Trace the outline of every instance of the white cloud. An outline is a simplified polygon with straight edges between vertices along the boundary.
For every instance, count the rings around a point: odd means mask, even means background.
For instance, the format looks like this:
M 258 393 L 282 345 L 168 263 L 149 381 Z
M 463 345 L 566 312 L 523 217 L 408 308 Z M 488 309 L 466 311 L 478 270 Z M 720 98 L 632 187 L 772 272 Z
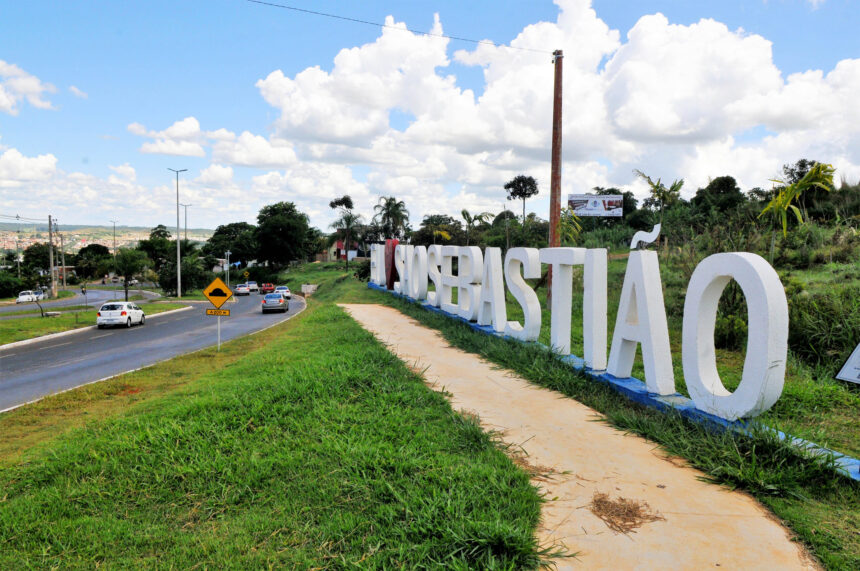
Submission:
M 55 92 L 56 88 L 48 83 L 44 83 L 37 77 L 25 71 L 16 65 L 0 60 L 0 111 L 13 115 L 18 115 L 21 102 L 25 100 L 34 107 L 42 109 L 53 109 L 52 104 L 44 98 L 46 94 Z
M 16 149 L 12 148 L 0 153 L 0 187 L 18 187 L 29 182 L 46 181 L 52 178 L 56 171 L 57 158 L 51 154 L 46 154 L 33 157 L 26 157 Z
M 283 139 L 276 139 L 270 140 L 258 135 L 254 135 L 247 131 L 243 132 L 239 137 L 228 137 L 225 131 L 222 129 L 215 133 L 212 156 L 213 160 L 229 164 L 254 167 L 271 168 L 283 167 L 293 164 L 297 161 L 296 155 L 291 145 Z
M 88 98 L 88 94 L 73 85 L 69 87 L 69 91 L 75 96 L 79 98 L 86 99 Z

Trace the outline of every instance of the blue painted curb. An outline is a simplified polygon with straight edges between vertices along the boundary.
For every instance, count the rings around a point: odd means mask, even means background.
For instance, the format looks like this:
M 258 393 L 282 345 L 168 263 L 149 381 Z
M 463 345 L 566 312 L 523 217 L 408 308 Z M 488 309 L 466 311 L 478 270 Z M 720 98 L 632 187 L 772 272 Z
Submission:
M 574 355 L 560 357 L 573 368 L 584 372 L 595 380 L 605 383 L 613 389 L 636 403 L 656 409 L 662 412 L 676 411 L 689 420 L 713 428 L 746 434 L 750 432 L 749 423 L 743 420 L 731 421 L 712 415 L 696 408 L 692 400 L 678 393 L 671 395 L 659 395 L 648 392 L 644 382 L 635 378 L 619 378 L 603 371 L 595 371 L 585 366 L 583 359 Z M 860 481 L 860 460 L 829 449 L 803 439 L 791 437 L 780 431 L 775 431 L 781 440 L 787 440 L 793 445 L 814 455 L 824 458 L 831 457 L 838 472 L 856 481 Z M 462 322 L 480 333 L 514 341 L 520 341 L 495 331 L 491 326 L 482 326 L 456 315 L 446 312 L 425 302 L 421 302 L 399 293 L 396 293 L 381 286 L 368 282 L 368 288 L 384 292 L 419 306 L 428 311 Z M 549 347 L 539 343 L 533 343 L 549 351 Z

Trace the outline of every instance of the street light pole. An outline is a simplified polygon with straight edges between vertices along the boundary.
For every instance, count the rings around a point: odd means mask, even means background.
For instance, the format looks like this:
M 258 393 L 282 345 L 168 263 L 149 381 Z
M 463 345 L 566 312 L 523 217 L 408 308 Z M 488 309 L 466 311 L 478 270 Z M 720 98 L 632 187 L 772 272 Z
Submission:
M 180 241 L 180 222 L 179 205 L 180 207 L 179 198 L 179 173 L 188 171 L 185 169 L 175 170 L 177 169 L 167 168 L 176 174 L 176 223 L 177 262 L 176 268 L 177 272 L 177 297 L 181 299 L 181 264 Z
M 185 221 L 185 229 L 184 238 L 187 243 L 188 238 L 187 233 L 188 226 L 187 217 L 187 208 L 193 204 L 184 204 L 180 203 L 180 206 L 184 207 Z
M 113 220 L 108 220 L 113 223 L 113 263 L 114 275 L 116 275 L 116 223 L 119 221 Z
M 227 279 L 226 284 L 229 290 L 230 274 L 230 259 L 231 251 L 227 250 L 225 254 L 226 258 L 226 275 Z

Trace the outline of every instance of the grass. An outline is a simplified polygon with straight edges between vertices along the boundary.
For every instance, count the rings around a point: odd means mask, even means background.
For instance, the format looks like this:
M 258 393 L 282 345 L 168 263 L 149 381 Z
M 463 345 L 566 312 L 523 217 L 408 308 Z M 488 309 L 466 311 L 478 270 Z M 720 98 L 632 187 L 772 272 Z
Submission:
M 541 501 L 527 474 L 516 467 L 474 420 L 454 413 L 443 395 L 435 392 L 327 298 L 323 290 L 305 313 L 268 331 L 224 344 L 220 354 L 210 349 L 104 383 L 61 395 L 0 417 L 4 441 L 25 444 L 0 446 L 0 567 L 89 567 L 372 568 L 535 568 L 544 552 L 533 539 Z M 349 287 L 353 298 L 369 298 L 368 292 Z M 327 281 L 333 291 L 344 284 L 336 278 Z
M 21 317 L 17 319 L 0 320 L 0 345 L 55 333 L 94 325 L 97 317 L 97 310 L 90 309 L 90 311 L 64 313 L 60 315 L 48 318 L 36 317 Z M 172 304 L 166 303 L 139 304 L 147 316 L 178 308 L 184 307 L 184 305 L 177 303 Z
M 608 422 L 622 429 L 642 435 L 660 444 L 667 451 L 687 459 L 715 482 L 750 492 L 782 519 L 829 569 L 860 569 L 860 483 L 839 476 L 827 465 L 778 440 L 771 431 L 759 430 L 749 439 L 709 431 L 674 414 L 664 414 L 632 403 L 612 390 L 575 371 L 541 347 L 487 336 L 457 321 L 433 313 L 384 293 L 375 292 L 375 302 L 389 305 L 442 333 L 449 343 L 513 371 L 533 382 L 571 397 L 603 413 Z M 820 427 L 806 432 L 829 436 L 825 442 L 845 444 L 842 450 L 850 451 L 857 446 L 856 405 L 852 399 L 856 396 L 835 383 L 799 376 L 810 372 L 792 359 L 783 399 L 762 420 L 772 425 Z M 722 351 L 722 373 L 742 365 L 742 353 Z M 611 265 L 609 283 L 620 283 L 619 267 Z M 541 340 L 548 341 L 549 318 L 545 311 Z M 578 334 L 576 319 L 580 301 L 574 293 L 574 335 Z M 610 308 L 610 335 L 617 306 L 617 296 Z M 509 320 L 521 316 L 517 308 L 509 306 Z M 683 378 L 676 366 L 676 381 L 683 392 Z M 673 349 L 679 349 L 677 333 L 672 333 Z M 537 290 L 543 302 L 546 291 Z M 640 362 L 637 375 L 643 379 Z

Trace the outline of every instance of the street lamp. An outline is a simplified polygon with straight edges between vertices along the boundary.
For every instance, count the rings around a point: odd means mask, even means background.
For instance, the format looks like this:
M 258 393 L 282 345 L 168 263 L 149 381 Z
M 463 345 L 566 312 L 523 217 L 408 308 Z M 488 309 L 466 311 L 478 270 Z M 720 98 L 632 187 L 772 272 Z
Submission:
M 176 222 L 177 261 L 177 297 L 181 299 L 181 265 L 180 242 L 180 220 L 179 205 L 180 207 L 179 198 L 179 173 L 188 171 L 185 169 L 175 170 L 177 169 L 168 168 L 168 170 L 176 173 Z
M 192 204 L 184 204 L 180 203 L 180 206 L 184 207 L 185 221 L 185 231 L 184 238 L 187 242 L 188 238 L 187 233 L 188 226 L 187 219 L 187 207 L 192 206 Z
M 119 221 L 113 220 L 108 220 L 113 223 L 113 261 L 114 261 L 113 265 L 114 275 L 116 275 L 116 232 L 116 223 Z
M 229 290 L 230 273 L 230 259 L 231 251 L 227 250 L 225 253 L 226 259 L 226 273 L 227 281 L 226 285 Z

